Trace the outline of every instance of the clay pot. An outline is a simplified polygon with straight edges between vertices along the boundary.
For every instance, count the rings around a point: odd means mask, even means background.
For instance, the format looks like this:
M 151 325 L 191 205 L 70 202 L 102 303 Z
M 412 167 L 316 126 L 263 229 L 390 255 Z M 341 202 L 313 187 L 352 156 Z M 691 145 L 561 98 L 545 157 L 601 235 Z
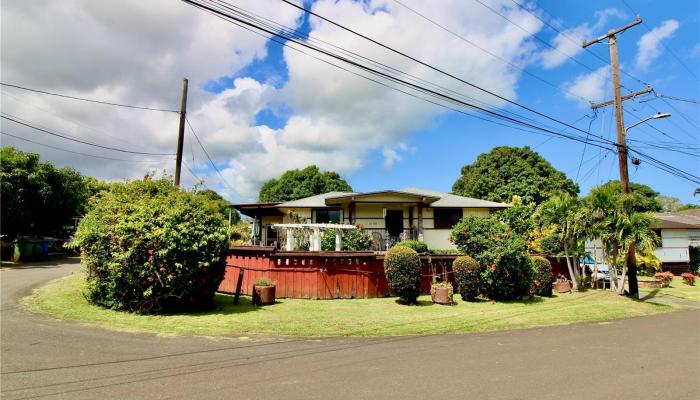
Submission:
M 253 305 L 269 305 L 275 303 L 275 286 L 259 286 L 255 285 L 253 288 Z
M 452 300 L 449 296 L 449 288 L 443 288 L 437 287 L 439 288 L 432 288 L 431 292 L 432 298 L 433 303 L 442 304 L 451 304 Z
M 571 292 L 572 290 L 571 282 L 570 281 L 567 281 L 563 282 L 554 282 L 553 285 L 553 289 L 558 293 L 564 293 Z

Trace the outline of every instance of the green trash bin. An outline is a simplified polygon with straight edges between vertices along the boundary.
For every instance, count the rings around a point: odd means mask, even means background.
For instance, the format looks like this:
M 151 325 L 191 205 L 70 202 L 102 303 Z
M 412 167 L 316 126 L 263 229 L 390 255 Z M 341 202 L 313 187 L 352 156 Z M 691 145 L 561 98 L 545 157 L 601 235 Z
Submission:
M 15 246 L 15 251 L 19 253 L 19 261 L 23 262 L 32 261 L 34 260 L 34 248 L 35 246 L 33 241 L 24 239 L 25 240 L 18 240 Z

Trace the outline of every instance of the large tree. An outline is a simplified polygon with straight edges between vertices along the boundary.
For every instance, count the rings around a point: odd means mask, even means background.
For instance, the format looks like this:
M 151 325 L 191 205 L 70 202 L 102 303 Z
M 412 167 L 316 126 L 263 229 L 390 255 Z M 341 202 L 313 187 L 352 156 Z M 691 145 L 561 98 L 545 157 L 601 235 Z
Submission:
M 72 217 L 82 215 L 87 205 L 87 201 L 91 194 L 82 176 L 72 168 L 57 168 L 49 162 L 41 162 L 37 153 L 27 153 L 8 146 L 1 149 L 0 158 L 0 181 L 2 201 L 1 213 L 2 225 L 2 234 L 14 237 L 21 235 L 61 235 L 65 226 L 72 225 Z
M 333 191 L 352 191 L 350 185 L 335 172 L 329 171 L 321 172 L 314 164 L 301 170 L 297 169 L 287 171 L 278 179 L 271 179 L 264 183 L 260 190 L 259 197 L 259 201 L 264 202 L 289 201 Z
M 539 204 L 545 201 L 556 192 L 562 192 L 574 195 L 578 193 L 579 187 L 562 172 L 557 170 L 539 154 L 526 146 L 522 148 L 503 146 L 493 148 L 490 152 L 481 154 L 474 163 L 463 167 L 461 171 L 461 176 L 454 184 L 452 189 L 455 194 L 501 202 L 510 202 L 513 196 L 520 196 L 523 202 Z
M 201 196 L 214 203 L 217 210 L 227 218 L 228 218 L 229 212 L 231 212 L 231 223 L 236 224 L 240 221 L 240 217 L 239 213 L 235 210 L 229 208 L 229 202 L 223 198 L 220 194 L 213 190 L 209 189 L 197 191 L 197 195 Z
M 659 193 L 655 191 L 650 187 L 646 185 L 632 182 L 629 183 L 631 198 L 627 199 L 632 212 L 658 212 L 663 210 L 663 206 L 659 199 Z M 612 180 L 600 186 L 599 188 L 608 189 L 618 192 L 621 192 L 621 186 L 619 180 Z

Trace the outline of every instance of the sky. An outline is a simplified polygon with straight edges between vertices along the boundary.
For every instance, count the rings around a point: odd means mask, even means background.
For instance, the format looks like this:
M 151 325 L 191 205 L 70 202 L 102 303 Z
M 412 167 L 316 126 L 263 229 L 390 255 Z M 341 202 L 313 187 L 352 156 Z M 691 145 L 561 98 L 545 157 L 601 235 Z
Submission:
M 581 186 L 581 193 L 618 176 L 617 155 L 579 142 L 519 130 L 485 121 L 480 111 L 456 112 L 359 77 L 357 69 L 328 65 L 328 59 L 291 43 L 285 46 L 178 0 L 33 1 L 8 0 L 1 2 L 1 82 L 84 98 L 171 110 L 178 110 L 183 76 L 189 79 L 187 114 L 191 129 L 187 129 L 184 146 L 183 186 L 202 185 L 217 191 L 233 202 L 255 201 L 261 184 L 286 170 L 311 165 L 338 172 L 358 191 L 418 187 L 449 192 L 463 165 L 473 163 L 478 155 L 498 146 L 530 146 Z M 662 2 L 651 0 L 582 1 L 468 0 L 427 1 L 413 0 L 329 1 L 303 2 L 304 7 L 461 79 L 448 77 L 278 0 L 229 1 L 232 5 L 297 31 L 307 41 L 323 41 L 410 74 L 492 111 L 517 114 L 560 132 L 616 140 L 612 106 L 591 111 L 590 103 L 612 98 L 608 45 L 600 42 L 582 50 L 580 43 L 630 22 L 639 14 L 644 22 L 618 36 L 623 95 L 651 85 L 657 94 L 674 97 L 643 96 L 624 102 L 626 127 L 658 112 L 670 112 L 672 117 L 648 122 L 629 130 L 630 146 L 682 170 L 700 175 L 700 3 L 693 0 Z M 139 152 L 174 153 L 177 141 L 178 113 L 115 107 L 60 98 L 3 86 L 0 107 L 6 116 L 83 141 Z M 119 152 L 69 141 L 2 119 L 2 144 L 39 153 L 42 158 L 104 180 L 137 179 L 152 171 L 173 175 L 175 158 Z M 700 197 L 692 195 L 698 185 L 660 170 L 644 160 L 639 166 L 630 165 L 630 179 L 697 205 Z M 522 109 L 511 101 L 583 130 L 577 131 Z M 495 93 L 498 98 L 469 86 L 465 81 Z

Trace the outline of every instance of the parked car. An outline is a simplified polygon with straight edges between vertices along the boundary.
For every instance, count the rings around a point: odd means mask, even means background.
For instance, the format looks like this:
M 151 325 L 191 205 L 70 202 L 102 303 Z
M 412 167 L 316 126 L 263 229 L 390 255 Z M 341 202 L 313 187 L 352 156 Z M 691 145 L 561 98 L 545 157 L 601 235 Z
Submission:
M 585 256 L 580 258 L 579 263 L 585 267 L 587 271 L 591 276 L 592 280 L 597 281 L 601 280 L 604 281 L 608 281 L 610 278 L 610 269 L 608 265 L 599 261 L 597 263 L 597 274 L 593 274 L 596 267 L 596 260 L 589 255 Z

